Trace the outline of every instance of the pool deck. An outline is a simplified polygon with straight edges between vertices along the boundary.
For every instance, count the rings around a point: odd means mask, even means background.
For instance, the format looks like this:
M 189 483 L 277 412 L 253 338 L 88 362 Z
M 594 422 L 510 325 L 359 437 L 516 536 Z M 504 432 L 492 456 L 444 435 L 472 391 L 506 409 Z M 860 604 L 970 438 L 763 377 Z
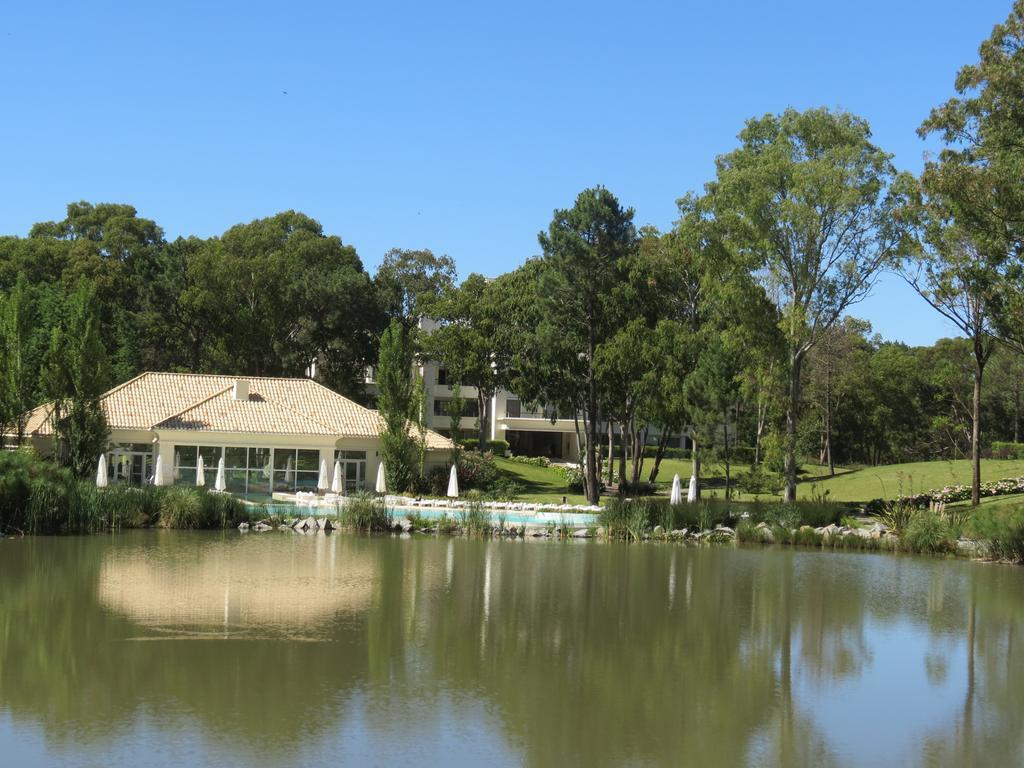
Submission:
M 564 522 L 568 524 L 585 526 L 596 522 L 598 506 L 542 504 L 519 502 L 487 501 L 480 504 L 495 517 L 504 517 L 507 522 L 544 524 Z M 407 516 L 411 514 L 430 517 L 456 516 L 472 502 L 460 499 L 417 499 L 404 496 L 385 495 L 384 502 L 397 515 Z M 294 506 L 297 514 L 324 515 L 336 515 L 339 506 L 344 504 L 347 496 L 329 493 L 322 495 L 309 492 L 293 493 L 273 493 L 271 507 L 278 505 Z

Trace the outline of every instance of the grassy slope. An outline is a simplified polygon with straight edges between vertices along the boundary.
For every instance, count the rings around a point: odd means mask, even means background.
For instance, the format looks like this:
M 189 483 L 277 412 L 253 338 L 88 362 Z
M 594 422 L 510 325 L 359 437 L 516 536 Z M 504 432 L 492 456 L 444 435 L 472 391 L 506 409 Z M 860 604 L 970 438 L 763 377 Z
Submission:
M 814 480 L 818 492 L 830 490 L 830 498 L 841 501 L 865 501 L 875 498 L 890 498 L 902 494 L 917 493 L 956 484 L 970 485 L 971 468 L 969 460 L 921 462 L 865 468 L 845 472 L 838 470 L 834 478 L 822 477 Z M 1024 475 L 1024 460 L 982 460 L 982 483 Z M 801 485 L 802 494 L 810 494 L 811 480 L 805 480 Z M 820 469 L 814 468 L 813 473 L 820 473 Z
M 969 460 L 909 463 L 847 470 L 838 467 L 836 477 L 829 478 L 826 471 L 816 465 L 806 465 L 798 491 L 799 498 L 810 498 L 813 493 L 821 494 L 828 490 L 830 500 L 860 502 L 882 497 L 893 497 L 902 493 L 920 492 L 953 484 L 969 484 L 971 473 Z M 527 491 L 520 497 L 523 501 L 560 503 L 564 494 L 569 503 L 586 503 L 581 494 L 569 494 L 556 470 L 525 465 L 503 458 L 495 458 L 499 468 L 525 487 Z M 1024 460 L 983 460 L 981 479 L 985 482 L 1024 475 Z M 659 471 L 658 485 L 662 493 L 667 493 L 674 474 L 679 473 L 685 484 L 691 472 L 689 460 L 664 460 Z M 715 465 L 703 467 L 707 489 L 714 494 L 723 474 L 722 467 Z M 651 463 L 649 459 L 645 464 L 644 479 L 648 474 Z M 733 466 L 733 472 L 746 470 L 746 466 Z

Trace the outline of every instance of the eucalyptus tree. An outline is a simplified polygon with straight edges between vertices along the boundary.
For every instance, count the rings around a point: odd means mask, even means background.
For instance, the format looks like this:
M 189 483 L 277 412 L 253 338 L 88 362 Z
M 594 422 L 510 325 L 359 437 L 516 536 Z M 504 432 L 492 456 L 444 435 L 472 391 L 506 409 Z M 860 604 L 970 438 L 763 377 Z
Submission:
M 903 274 L 911 286 L 937 311 L 967 337 L 971 346 L 973 391 L 970 405 L 972 480 L 972 505 L 980 504 L 981 468 L 981 405 L 984 371 L 996 347 L 996 323 L 1006 280 L 1007 256 L 1005 252 L 980 247 L 968 234 L 941 214 L 934 213 L 939 206 L 931 205 L 929 209 L 934 217 L 928 217 L 925 224 L 921 251 L 904 267 Z
M 871 143 L 868 123 L 860 117 L 821 108 L 798 112 L 793 109 L 749 120 L 739 135 L 740 147 L 716 160 L 716 179 L 708 184 L 701 206 L 730 243 L 730 248 L 748 261 L 777 302 L 781 316 L 780 328 L 785 338 L 787 383 L 784 450 L 785 500 L 796 499 L 798 423 L 802 405 L 802 368 L 807 354 L 825 330 L 833 326 L 851 306 L 867 295 L 879 270 L 897 261 L 907 250 L 909 241 L 901 215 L 911 182 L 895 170 L 890 156 Z
M 374 282 L 379 293 L 382 304 L 389 318 L 401 320 L 408 328 L 414 328 L 421 317 L 429 312 L 428 307 L 446 291 L 455 285 L 456 271 L 454 260 L 446 255 L 438 256 L 428 249 L 416 250 L 393 248 L 385 254 L 374 278 Z
M 358 395 L 365 366 L 372 362 L 383 319 L 372 284 L 354 248 L 344 244 L 338 236 L 325 235 L 319 222 L 296 211 L 285 211 L 274 216 L 234 226 L 217 241 L 197 254 L 188 283 L 188 300 L 197 302 L 190 309 L 208 318 L 219 312 L 218 338 L 209 340 L 224 366 L 246 374 L 302 376 L 315 362 L 316 378 L 345 394 Z
M 1017 0 L 1006 22 L 995 26 L 991 36 L 980 45 L 978 62 L 961 68 L 954 83 L 958 95 L 933 110 L 918 131 L 923 137 L 937 132 L 947 144 L 937 158 L 927 163 L 921 181 L 926 200 L 923 219 L 923 249 L 907 278 L 923 297 L 971 340 L 974 362 L 971 442 L 972 448 L 972 504 L 980 504 L 980 412 L 984 369 L 993 351 L 996 334 L 1024 343 L 1024 310 L 1020 297 L 1024 235 L 1024 146 L 1024 26 L 1024 0 Z

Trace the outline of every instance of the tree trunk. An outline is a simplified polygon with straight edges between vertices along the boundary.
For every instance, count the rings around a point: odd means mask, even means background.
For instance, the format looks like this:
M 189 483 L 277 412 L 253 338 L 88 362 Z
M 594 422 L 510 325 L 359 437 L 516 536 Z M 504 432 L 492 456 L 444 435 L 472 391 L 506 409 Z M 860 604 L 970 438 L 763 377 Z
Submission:
M 799 349 L 791 351 L 788 390 L 788 399 L 786 413 L 786 433 L 785 437 L 784 470 L 785 483 L 784 502 L 794 502 L 796 498 L 797 472 L 797 435 L 801 389 L 801 383 L 800 379 L 803 354 Z
M 607 473 L 607 485 L 610 486 L 614 484 L 614 435 L 613 424 L 610 419 L 608 422 L 608 450 Z
M 478 434 L 478 451 L 482 453 L 485 452 L 487 440 L 487 428 L 488 424 L 487 415 L 487 398 L 485 393 L 478 387 L 477 392 L 479 429 Z
M 632 462 L 631 467 L 631 485 L 635 488 L 639 485 L 640 477 L 640 472 L 643 450 L 643 444 L 640 438 L 640 431 L 636 427 L 635 420 L 631 416 L 630 423 L 630 432 L 632 448 L 631 455 Z
M 723 430 L 724 434 L 723 453 L 725 473 L 725 499 L 731 499 L 730 474 L 730 457 L 729 444 L 728 421 L 728 409 L 723 410 Z
M 834 476 L 835 472 L 831 447 L 832 427 L 832 394 L 831 389 L 832 377 L 831 360 L 826 375 L 826 407 L 825 430 L 825 448 L 830 476 Z
M 622 493 L 626 475 L 626 453 L 625 424 L 619 421 L 619 438 L 620 442 L 619 449 L 619 459 L 618 482 L 620 495 Z
M 972 506 L 978 506 L 980 502 L 981 471 L 980 462 L 981 458 L 980 451 L 980 408 L 982 384 L 983 363 L 977 359 L 974 377 L 972 412 L 971 454 L 972 462 L 972 483 L 971 500 Z
M 1021 390 L 1020 381 L 1016 379 L 1014 390 L 1014 406 L 1013 429 L 1013 442 L 1015 443 L 1019 442 L 1019 426 L 1021 403 Z
M 663 458 L 669 442 L 671 438 L 671 431 L 664 428 L 659 437 L 653 464 L 649 477 L 649 482 L 653 484 L 655 482 L 659 472 L 661 462 Z
M 697 480 L 697 491 L 696 498 L 699 499 L 701 494 L 700 477 L 701 464 L 700 460 L 697 440 L 693 437 L 692 441 L 693 445 L 692 452 L 692 474 Z

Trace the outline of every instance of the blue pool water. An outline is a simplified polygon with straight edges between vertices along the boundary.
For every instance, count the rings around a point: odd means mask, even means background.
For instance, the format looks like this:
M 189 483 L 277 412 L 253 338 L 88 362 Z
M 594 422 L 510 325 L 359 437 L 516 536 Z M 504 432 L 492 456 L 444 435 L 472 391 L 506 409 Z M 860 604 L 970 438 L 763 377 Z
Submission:
M 554 510 L 536 511 L 487 509 L 491 519 L 496 522 L 503 518 L 507 524 L 519 525 L 524 524 L 536 525 L 559 524 L 564 520 L 567 525 L 582 526 L 594 525 L 597 521 L 596 515 L 583 513 Z M 334 516 L 337 512 L 331 507 L 309 507 L 281 501 L 275 501 L 258 505 L 266 515 L 295 516 L 307 515 L 318 516 Z M 409 515 L 415 515 L 423 518 L 438 519 L 447 516 L 457 520 L 462 509 L 456 507 L 448 508 L 392 506 L 391 511 L 396 520 L 400 520 Z

